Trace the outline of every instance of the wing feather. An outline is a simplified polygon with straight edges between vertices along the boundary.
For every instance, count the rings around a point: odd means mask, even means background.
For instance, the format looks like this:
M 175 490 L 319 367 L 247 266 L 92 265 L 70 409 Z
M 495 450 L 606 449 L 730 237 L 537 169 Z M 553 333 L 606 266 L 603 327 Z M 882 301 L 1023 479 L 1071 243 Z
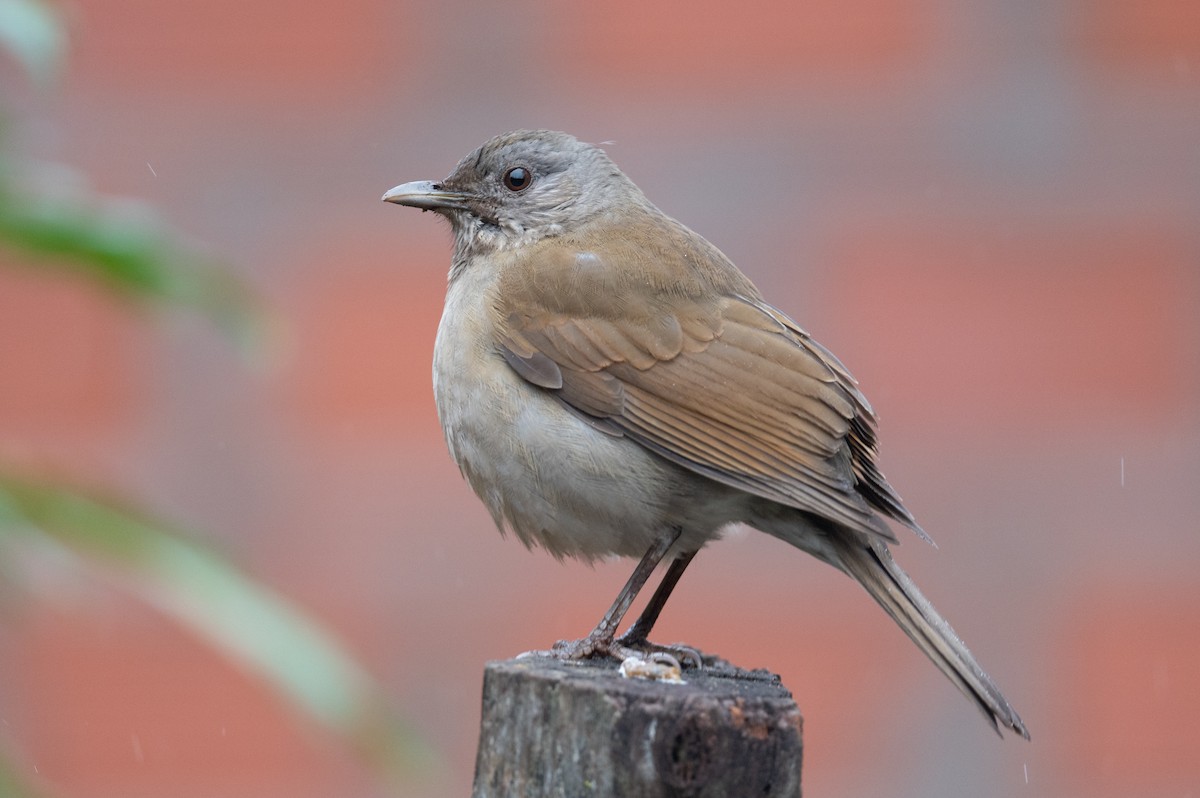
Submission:
M 740 286 L 708 299 L 690 298 L 682 289 L 653 291 L 640 284 L 623 293 L 619 274 L 596 271 L 603 258 L 588 258 L 590 270 L 573 282 L 559 274 L 553 282 L 569 294 L 555 305 L 556 293 L 540 289 L 536 280 L 525 279 L 509 308 L 497 344 L 509 365 L 526 381 L 554 394 L 567 406 L 605 432 L 624 435 L 667 459 L 702 475 L 769 500 L 811 512 L 872 537 L 895 539 L 876 514 L 881 512 L 922 532 L 878 469 L 873 411 L 846 368 L 789 318 L 757 297 L 752 287 Z M 561 271 L 576 260 L 561 259 L 545 267 Z

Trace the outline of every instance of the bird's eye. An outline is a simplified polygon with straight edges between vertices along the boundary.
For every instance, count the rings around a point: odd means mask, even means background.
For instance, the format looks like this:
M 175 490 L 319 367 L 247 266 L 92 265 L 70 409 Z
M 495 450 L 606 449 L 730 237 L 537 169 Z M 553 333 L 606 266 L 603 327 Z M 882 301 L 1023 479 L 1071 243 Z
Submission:
M 525 190 L 531 183 L 533 177 L 531 171 L 523 167 L 514 167 L 505 172 L 503 178 L 503 183 L 505 187 L 514 192 L 519 192 Z

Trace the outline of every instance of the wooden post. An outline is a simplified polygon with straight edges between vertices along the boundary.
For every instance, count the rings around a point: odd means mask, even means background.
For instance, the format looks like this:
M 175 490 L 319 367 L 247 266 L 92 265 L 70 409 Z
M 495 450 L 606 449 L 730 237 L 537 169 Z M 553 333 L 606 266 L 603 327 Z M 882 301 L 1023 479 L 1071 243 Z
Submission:
M 749 796 L 799 798 L 802 745 L 802 718 L 794 701 L 777 676 L 766 671 L 745 671 L 706 656 L 704 669 L 684 671 L 684 685 L 621 676 L 613 661 L 563 662 L 543 655 L 488 663 L 484 673 L 483 711 L 472 798 L 640 798 Z

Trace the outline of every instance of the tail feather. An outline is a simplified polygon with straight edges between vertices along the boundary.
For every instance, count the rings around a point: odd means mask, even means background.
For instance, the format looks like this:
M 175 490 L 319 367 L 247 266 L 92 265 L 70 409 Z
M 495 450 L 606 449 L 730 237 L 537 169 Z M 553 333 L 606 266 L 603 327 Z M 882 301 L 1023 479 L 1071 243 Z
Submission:
M 861 540 L 840 539 L 835 543 L 842 568 L 860 583 L 946 676 L 969 698 L 977 705 L 999 732 L 1003 726 L 1029 740 L 1029 734 L 1024 724 L 992 680 L 982 669 L 954 631 L 895 562 L 884 544 L 872 541 L 864 544 Z

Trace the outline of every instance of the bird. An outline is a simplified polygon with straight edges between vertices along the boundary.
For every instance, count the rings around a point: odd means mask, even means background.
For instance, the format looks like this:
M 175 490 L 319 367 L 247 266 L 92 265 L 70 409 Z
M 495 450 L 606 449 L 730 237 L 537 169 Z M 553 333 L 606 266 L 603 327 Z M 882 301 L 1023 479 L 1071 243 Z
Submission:
M 650 632 L 677 582 L 697 553 L 733 524 L 744 524 L 790 544 L 855 579 L 996 729 L 1030 738 L 1026 725 L 960 639 L 894 560 L 888 545 L 898 543 L 889 521 L 930 540 L 879 469 L 876 414 L 846 366 L 785 313 L 767 302 L 749 278 L 709 241 L 658 209 L 600 147 L 555 130 L 518 130 L 492 138 L 464 157 L 444 180 L 406 182 L 385 192 L 383 201 L 433 212 L 447 220 L 454 240 L 445 300 L 433 351 L 434 400 L 450 454 L 501 530 L 562 559 L 639 558 L 633 573 L 597 626 L 584 638 L 556 643 L 551 653 L 565 659 L 666 652 L 697 666 L 693 652 L 650 643 Z M 639 591 L 663 561 L 667 569 L 643 611 L 622 636 L 616 632 Z

